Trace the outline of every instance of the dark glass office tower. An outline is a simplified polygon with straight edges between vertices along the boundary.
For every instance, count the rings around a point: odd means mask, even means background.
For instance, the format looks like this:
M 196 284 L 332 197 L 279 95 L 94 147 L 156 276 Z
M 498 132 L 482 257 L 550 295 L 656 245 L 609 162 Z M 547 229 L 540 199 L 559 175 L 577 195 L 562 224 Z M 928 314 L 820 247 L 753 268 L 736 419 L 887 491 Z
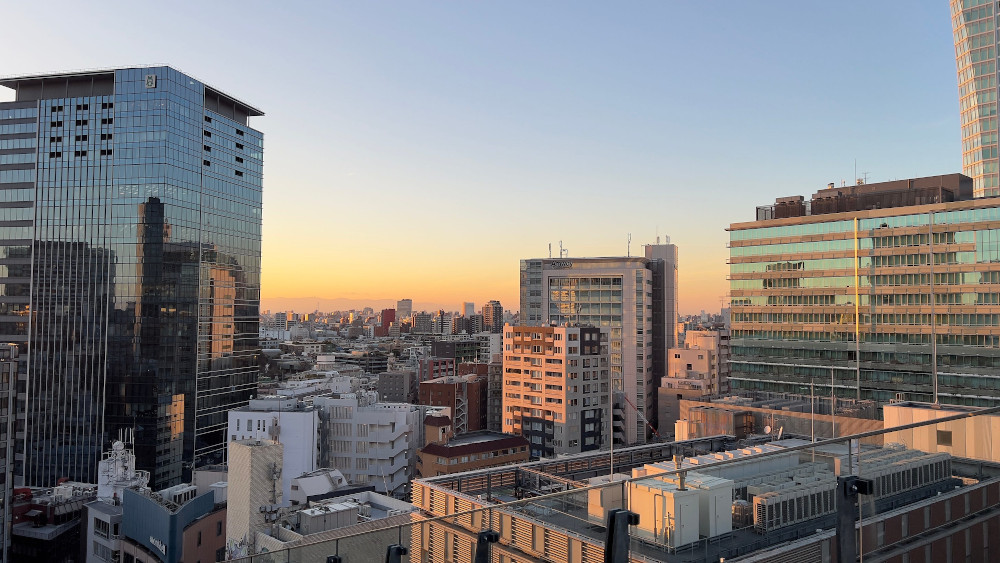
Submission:
M 263 115 L 259 110 L 167 66 L 6 78 L 0 84 L 15 91 L 17 101 L 0 104 L 0 342 L 16 342 L 20 349 L 15 437 L 15 480 L 28 485 L 53 485 L 61 476 L 95 483 L 99 454 L 123 428 L 135 430 L 138 468 L 150 471 L 153 487 L 169 486 L 189 477 L 192 467 L 224 461 L 226 411 L 246 404 L 255 387 L 261 243 L 262 134 L 248 126 L 248 118 Z

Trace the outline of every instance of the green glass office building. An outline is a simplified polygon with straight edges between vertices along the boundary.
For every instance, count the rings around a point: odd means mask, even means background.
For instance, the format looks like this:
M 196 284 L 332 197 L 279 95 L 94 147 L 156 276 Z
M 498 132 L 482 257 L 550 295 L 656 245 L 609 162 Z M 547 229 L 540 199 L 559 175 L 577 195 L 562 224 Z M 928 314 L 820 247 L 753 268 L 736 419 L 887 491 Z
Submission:
M 937 372 L 937 399 L 943 403 L 977 406 L 1000 405 L 1000 198 L 972 198 L 972 179 L 959 174 L 821 190 L 809 200 L 800 197 L 780 198 L 775 205 L 758 208 L 756 221 L 730 225 L 730 284 L 732 308 L 731 384 L 734 391 L 747 390 L 804 393 L 813 383 L 817 394 L 830 396 L 831 377 L 838 397 L 867 399 L 883 403 L 895 400 L 934 401 Z

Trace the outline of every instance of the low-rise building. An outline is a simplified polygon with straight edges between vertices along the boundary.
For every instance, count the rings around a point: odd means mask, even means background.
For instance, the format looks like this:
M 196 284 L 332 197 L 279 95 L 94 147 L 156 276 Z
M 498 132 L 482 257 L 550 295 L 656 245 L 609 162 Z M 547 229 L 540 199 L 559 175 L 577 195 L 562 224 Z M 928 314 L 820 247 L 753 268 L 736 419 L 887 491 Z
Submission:
M 417 477 L 425 477 L 449 474 L 529 461 L 529 442 L 522 437 L 488 431 L 473 432 L 455 436 L 450 417 L 439 415 L 429 415 L 424 420 L 426 445 L 417 451 Z
M 314 397 L 313 404 L 320 410 L 323 421 L 319 438 L 320 452 L 320 466 L 339 469 L 351 483 L 360 485 L 373 484 L 377 492 L 402 495 L 414 469 L 416 448 L 419 443 L 417 434 L 423 434 L 420 422 L 425 411 L 414 405 L 402 403 L 379 403 L 375 392 Z
M 392 402 L 411 403 L 417 401 L 417 378 L 415 370 L 401 369 L 402 370 L 389 371 L 379 374 L 376 388 L 378 392 L 380 400 L 386 402 Z
M 228 435 L 230 439 L 230 445 L 239 441 L 254 440 L 271 440 L 280 442 L 284 446 L 283 452 L 281 480 L 283 496 L 285 504 L 289 502 L 292 479 L 316 469 L 319 456 L 316 437 L 319 435 L 320 425 L 319 411 L 313 406 L 293 397 L 271 396 L 263 396 L 249 401 L 248 406 L 228 411 Z
M 43 488 L 33 487 L 15 488 L 12 507 L 12 520 L 10 560 L 28 563 L 47 563 L 77 560 L 81 555 L 83 527 L 82 523 L 86 504 L 96 498 L 97 485 L 67 481 L 54 488 Z
M 419 382 L 419 405 L 448 408 L 451 413 L 456 433 L 459 434 L 486 429 L 486 414 L 487 381 L 485 377 L 472 374 L 460 376 L 447 376 Z

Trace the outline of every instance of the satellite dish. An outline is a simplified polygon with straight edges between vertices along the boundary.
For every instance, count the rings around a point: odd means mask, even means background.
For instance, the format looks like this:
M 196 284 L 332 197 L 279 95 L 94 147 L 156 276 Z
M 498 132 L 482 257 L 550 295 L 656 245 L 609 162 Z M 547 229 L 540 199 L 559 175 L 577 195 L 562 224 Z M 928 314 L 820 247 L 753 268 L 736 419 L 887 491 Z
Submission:
M 120 451 L 124 450 L 124 444 L 120 441 L 115 441 L 112 446 L 113 451 Z
M 764 433 L 766 434 L 770 434 L 772 430 L 771 426 L 770 425 L 766 425 L 764 428 Z

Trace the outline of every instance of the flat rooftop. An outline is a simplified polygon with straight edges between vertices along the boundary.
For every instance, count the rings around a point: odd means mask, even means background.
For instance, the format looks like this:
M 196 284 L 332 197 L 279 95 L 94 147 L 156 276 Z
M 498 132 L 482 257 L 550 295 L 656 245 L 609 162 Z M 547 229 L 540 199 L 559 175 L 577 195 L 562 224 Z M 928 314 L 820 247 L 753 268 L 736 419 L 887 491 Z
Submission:
M 47 99 L 61 97 L 96 95 L 109 95 L 113 93 L 114 78 L 116 71 L 124 70 L 169 68 L 201 83 L 205 88 L 206 100 L 210 99 L 239 108 L 241 112 L 250 117 L 259 117 L 264 115 L 263 111 L 242 100 L 208 84 L 189 74 L 168 65 L 139 65 L 129 67 L 83 70 L 8 76 L 0 77 L 0 85 L 14 90 L 18 93 L 17 102 L 29 99 Z M 46 94 L 46 89 L 51 90 L 51 95 Z

